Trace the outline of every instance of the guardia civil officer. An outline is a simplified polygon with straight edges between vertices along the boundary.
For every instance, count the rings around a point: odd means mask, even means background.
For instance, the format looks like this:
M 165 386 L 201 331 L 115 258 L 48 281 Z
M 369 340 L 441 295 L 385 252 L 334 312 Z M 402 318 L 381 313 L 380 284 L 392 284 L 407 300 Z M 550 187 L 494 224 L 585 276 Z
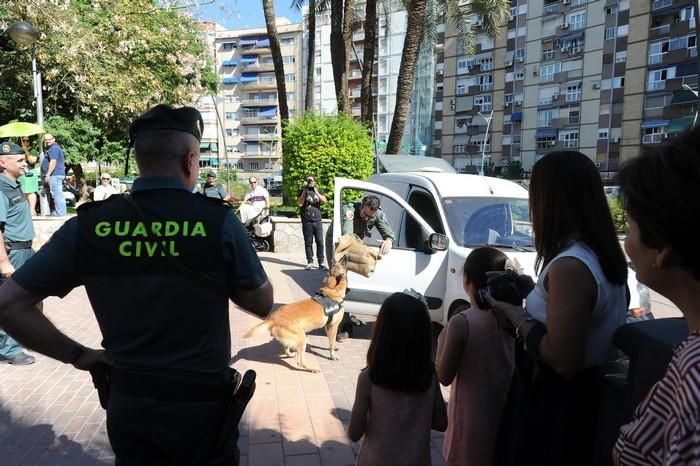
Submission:
M 71 218 L 31 260 L 0 288 L 0 327 L 32 349 L 84 370 L 106 361 L 112 363 L 107 414 L 108 435 L 119 464 L 171 464 L 175 465 L 238 464 L 237 428 L 230 425 L 231 432 L 222 432 L 231 392 L 229 298 L 242 308 L 264 317 L 272 307 L 272 287 L 243 229 L 230 207 L 221 201 L 191 194 L 199 172 L 199 145 L 203 124 L 199 111 L 188 107 L 176 109 L 160 104 L 137 118 L 129 128 L 141 177 L 135 180 L 130 196 L 114 195 L 102 202 L 81 205 L 76 218 Z M 47 295 L 63 296 L 77 286 L 85 285 L 103 336 L 104 351 L 85 348 L 56 329 L 46 317 L 29 309 Z
M 33 255 L 32 242 L 35 235 L 29 203 L 24 194 L 18 179 L 25 172 L 26 160 L 23 148 L 9 141 L 0 143 L 0 245 L 0 274 L 3 280 L 9 277 Z M 27 365 L 35 362 L 35 358 L 25 353 L 17 342 L 0 328 L 0 361 L 15 365 Z

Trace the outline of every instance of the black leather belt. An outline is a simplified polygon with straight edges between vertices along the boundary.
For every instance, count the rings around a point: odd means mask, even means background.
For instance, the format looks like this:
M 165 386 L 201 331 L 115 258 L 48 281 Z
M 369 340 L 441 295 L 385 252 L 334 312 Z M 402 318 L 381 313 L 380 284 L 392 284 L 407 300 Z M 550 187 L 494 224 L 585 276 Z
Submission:
M 207 384 L 187 381 L 179 378 L 156 374 L 137 372 L 132 372 L 112 366 L 109 377 L 110 387 L 125 394 L 148 397 L 164 400 L 179 401 L 223 401 L 232 399 L 234 389 L 233 384 Z
M 28 240 L 30 241 L 6 241 L 5 244 L 6 250 L 8 251 L 24 249 L 31 249 L 32 245 L 32 240 Z

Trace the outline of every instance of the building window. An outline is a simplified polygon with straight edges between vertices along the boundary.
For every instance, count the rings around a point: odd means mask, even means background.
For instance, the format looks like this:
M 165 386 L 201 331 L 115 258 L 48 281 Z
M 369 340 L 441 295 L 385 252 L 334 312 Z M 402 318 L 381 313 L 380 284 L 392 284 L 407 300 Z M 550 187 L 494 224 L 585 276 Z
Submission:
M 259 164 L 256 162 L 253 162 L 249 163 L 249 169 L 252 171 L 257 171 L 259 168 Z
M 582 97 L 582 86 L 580 82 L 576 84 L 567 86 L 566 101 L 580 101 Z
M 237 119 L 237 112 L 226 112 L 225 115 L 225 119 L 228 120 L 233 120 Z
M 538 111 L 538 127 L 546 127 L 550 126 L 553 119 L 559 118 L 559 110 L 557 107 L 552 109 L 542 110 Z
M 584 5 L 586 4 L 586 0 L 571 0 L 571 7 L 575 7 Z
M 504 104 L 512 104 L 513 102 L 513 94 L 505 94 L 504 97 Z
M 317 77 L 321 76 L 322 70 L 322 68 L 320 67 L 316 67 L 315 70 L 315 74 Z
M 615 63 L 622 63 L 626 62 L 627 52 L 625 51 L 620 51 L 615 53 Z
M 468 85 L 466 80 L 461 80 L 463 81 L 457 81 L 456 88 L 456 94 L 459 95 L 463 95 L 467 94 L 468 89 Z
M 295 56 L 291 55 L 293 56 L 283 56 L 283 63 L 286 64 L 294 64 L 295 62 Z
M 570 131 L 568 132 L 563 132 L 563 134 L 560 134 L 560 140 L 563 141 L 563 148 L 578 148 L 579 144 L 579 135 L 578 131 Z
M 295 45 L 295 38 L 293 37 L 287 37 L 285 38 L 281 38 L 280 41 L 280 45 L 283 46 L 291 46 Z
M 227 128 L 226 131 L 226 135 L 229 136 L 233 136 L 233 129 L 231 128 Z
M 454 145 L 453 146 L 453 153 L 460 154 L 462 153 L 466 153 L 466 144 L 456 144 Z
M 661 141 L 667 137 L 665 131 L 665 127 L 657 127 L 653 128 L 643 128 L 643 137 L 642 142 L 645 144 L 651 144 L 663 142 Z
M 236 43 L 233 42 L 223 43 L 223 50 L 226 51 L 230 51 L 235 49 L 236 47 Z
M 554 63 L 541 66 L 539 70 L 539 82 L 550 82 L 554 80 L 554 74 L 561 72 L 561 64 L 559 61 L 558 63 Z
M 609 131 L 606 127 L 605 129 L 599 129 L 598 132 L 598 139 L 601 140 L 607 140 L 609 137 Z
M 652 10 L 660 9 L 666 7 L 671 6 L 673 2 L 672 0 L 656 0 L 652 2 Z
M 556 145 L 556 139 L 555 135 L 550 137 L 539 137 L 536 139 L 537 143 L 537 149 L 548 149 Z
M 493 70 L 493 58 L 489 57 L 481 59 L 480 67 L 481 71 Z
M 666 85 L 666 80 L 675 78 L 676 67 L 670 67 L 663 69 L 649 71 L 648 75 L 647 86 L 647 90 L 650 91 L 654 90 L 665 89 Z
M 482 76 L 478 76 L 476 80 L 478 85 L 480 86 L 480 90 L 483 92 L 485 91 L 489 91 L 493 89 L 493 79 L 492 75 L 480 75 Z
M 468 73 L 471 67 L 470 62 L 470 60 L 466 59 L 461 59 L 457 61 L 457 74 L 464 74 Z
M 570 110 L 569 113 L 569 124 L 578 124 L 580 121 L 580 111 L 578 110 Z
M 570 30 L 577 30 L 585 28 L 586 24 L 586 15 L 585 11 L 580 13 L 572 14 L 569 17 Z
M 479 107 L 479 112 L 490 112 L 492 109 L 492 96 L 488 95 L 484 95 L 480 96 L 474 96 L 474 107 Z
M 295 100 L 295 92 L 287 92 L 287 100 Z
M 614 27 L 607 27 L 605 33 L 605 40 L 613 39 L 615 36 L 616 28 Z
M 295 82 L 296 79 L 295 74 L 291 73 L 292 74 L 285 74 L 285 81 L 288 82 Z

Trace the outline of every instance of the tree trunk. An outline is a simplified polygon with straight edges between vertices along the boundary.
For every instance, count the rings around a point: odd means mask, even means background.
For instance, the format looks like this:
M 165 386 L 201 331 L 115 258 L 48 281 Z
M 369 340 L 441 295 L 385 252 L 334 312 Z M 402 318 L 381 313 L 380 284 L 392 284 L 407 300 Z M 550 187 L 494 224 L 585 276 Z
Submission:
M 313 110 L 314 91 L 315 65 L 315 34 L 316 20 L 315 16 L 316 4 L 316 0 L 309 0 L 308 31 L 308 43 L 307 72 L 306 88 L 305 103 L 304 108 L 306 112 Z
M 348 104 L 347 81 L 347 50 L 344 45 L 343 24 L 344 4 L 343 0 L 331 0 L 331 32 L 330 37 L 331 53 L 331 57 L 338 110 L 339 113 L 346 113 Z
M 427 8 L 428 0 L 412 0 L 407 16 L 407 28 L 405 36 L 401 63 L 397 83 L 396 101 L 390 134 L 386 150 L 386 154 L 396 154 L 400 151 L 402 139 L 405 128 L 408 110 L 420 49 L 423 41 L 425 24 L 427 16 Z
M 353 13 L 355 0 L 345 0 L 343 18 L 343 40 L 344 56 L 342 80 L 343 92 L 341 96 L 342 98 L 342 107 L 345 113 L 351 114 L 351 110 L 349 100 L 349 89 L 348 82 L 349 64 L 352 52 L 353 32 Z
M 281 49 L 277 32 L 275 20 L 275 13 L 273 4 L 273 0 L 262 0 L 264 14 L 274 67 L 277 87 L 278 101 L 282 133 L 284 134 L 285 128 L 289 118 L 286 90 L 284 65 L 281 53 Z
M 372 83 L 377 40 L 377 17 L 376 0 L 367 0 L 364 30 L 364 50 L 362 72 L 361 97 L 360 96 L 361 108 L 361 121 L 373 128 L 373 106 Z

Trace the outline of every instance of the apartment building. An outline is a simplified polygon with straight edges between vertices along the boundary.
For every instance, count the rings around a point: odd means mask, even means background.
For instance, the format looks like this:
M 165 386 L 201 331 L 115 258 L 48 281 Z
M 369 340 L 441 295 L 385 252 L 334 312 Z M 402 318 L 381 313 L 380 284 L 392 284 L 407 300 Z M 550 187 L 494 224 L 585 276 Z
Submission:
M 623 161 L 638 154 L 640 145 L 657 143 L 691 125 L 697 109 L 697 57 L 695 15 L 692 0 L 629 1 L 543 0 L 513 0 L 509 21 L 495 41 L 477 33 L 475 52 L 468 56 L 461 50 L 454 30 L 448 25 L 445 31 L 443 51 L 438 56 L 435 122 L 432 153 L 450 160 L 460 171 L 477 172 L 483 160 L 499 169 L 514 161 L 529 170 L 538 158 L 552 150 L 577 150 L 589 156 L 599 167 L 603 177 L 611 177 Z M 478 30 L 481 19 L 475 16 L 472 23 Z
M 270 45 L 265 27 L 217 31 L 214 45 L 217 71 L 222 78 L 223 85 L 216 99 L 216 110 L 221 121 L 218 143 L 219 150 L 218 165 L 236 167 L 240 179 L 253 175 L 265 181 L 281 181 L 282 154 L 278 96 Z M 286 92 L 290 118 L 303 111 L 302 48 L 302 24 L 291 24 L 287 19 L 277 18 L 277 29 L 284 63 Z
M 397 80 L 403 48 L 403 40 L 406 30 L 406 11 L 398 0 L 391 0 L 384 3 L 385 10 L 378 11 L 379 24 L 373 87 L 375 116 L 376 120 L 376 138 L 380 152 L 388 139 L 391 126 L 396 99 Z M 314 80 L 314 110 L 323 113 L 336 113 L 337 105 L 332 69 L 330 39 L 330 11 L 316 14 Z M 360 29 L 353 32 L 353 44 L 348 75 L 348 89 L 352 116 L 360 117 L 361 66 L 363 61 L 364 41 L 364 30 Z M 304 8 L 304 24 L 308 26 L 308 9 Z M 306 59 L 304 59 L 304 76 L 308 74 Z M 308 44 L 306 37 L 303 46 Z M 305 29 L 305 36 L 310 32 Z

